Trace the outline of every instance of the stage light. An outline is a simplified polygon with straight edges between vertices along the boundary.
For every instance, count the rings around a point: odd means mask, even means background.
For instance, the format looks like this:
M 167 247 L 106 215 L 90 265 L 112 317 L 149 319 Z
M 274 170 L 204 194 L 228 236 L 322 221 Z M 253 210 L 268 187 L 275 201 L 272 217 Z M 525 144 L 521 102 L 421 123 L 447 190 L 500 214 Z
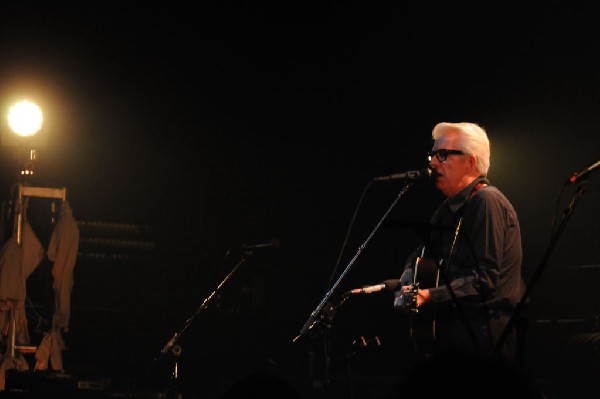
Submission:
M 25 99 L 16 102 L 10 106 L 6 115 L 7 126 L 1 130 L 2 146 L 14 148 L 18 158 L 21 158 L 23 167 L 19 170 L 21 178 L 24 182 L 35 175 L 36 148 L 45 146 L 46 142 L 46 135 L 42 129 L 44 120 L 41 108 L 34 102 Z
M 30 137 L 41 131 L 43 120 L 43 115 L 40 108 L 35 103 L 25 100 L 23 100 L 12 106 L 8 112 L 8 123 L 13 132 L 19 136 L 24 137 Z
M 41 108 L 34 102 L 25 99 L 16 102 L 8 108 L 5 120 L 6 123 L 3 127 L 1 136 L 2 140 L 2 145 L 6 147 L 25 147 L 28 149 L 34 149 L 45 146 L 47 137 L 46 132 L 42 129 L 44 120 Z

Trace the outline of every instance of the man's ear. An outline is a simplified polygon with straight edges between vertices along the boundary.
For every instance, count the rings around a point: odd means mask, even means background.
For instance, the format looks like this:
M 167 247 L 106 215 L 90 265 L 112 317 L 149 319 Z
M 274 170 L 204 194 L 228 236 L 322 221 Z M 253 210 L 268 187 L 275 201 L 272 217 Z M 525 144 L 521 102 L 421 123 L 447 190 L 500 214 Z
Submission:
M 469 155 L 469 162 L 473 170 L 477 170 L 478 160 L 476 156 L 474 155 Z

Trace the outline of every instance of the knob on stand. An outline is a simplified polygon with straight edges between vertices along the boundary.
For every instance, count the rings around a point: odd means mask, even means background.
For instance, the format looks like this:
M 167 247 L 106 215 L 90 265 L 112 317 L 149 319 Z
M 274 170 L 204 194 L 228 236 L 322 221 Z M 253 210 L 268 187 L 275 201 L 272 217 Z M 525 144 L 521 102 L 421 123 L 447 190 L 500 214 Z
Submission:
M 171 353 L 173 356 L 173 367 L 169 383 L 167 388 L 166 397 L 168 399 L 182 399 L 182 395 L 179 389 L 178 361 L 181 354 L 181 345 L 176 344 L 171 348 Z

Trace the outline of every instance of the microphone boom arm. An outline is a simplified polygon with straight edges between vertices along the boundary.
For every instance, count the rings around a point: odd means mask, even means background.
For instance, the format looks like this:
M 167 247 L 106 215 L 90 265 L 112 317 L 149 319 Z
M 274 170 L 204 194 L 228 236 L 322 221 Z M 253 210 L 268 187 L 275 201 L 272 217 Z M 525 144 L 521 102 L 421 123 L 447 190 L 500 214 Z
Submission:
M 196 316 L 198 316 L 201 312 L 207 308 L 210 302 L 221 289 L 224 285 L 236 272 L 242 264 L 246 262 L 248 258 L 252 253 L 251 251 L 245 251 L 242 255 L 241 259 L 238 262 L 232 269 L 222 280 L 212 292 L 205 298 L 201 304 L 188 319 L 184 322 L 182 326 L 167 342 L 155 359 L 155 362 L 159 361 L 163 356 L 175 346 L 184 332 L 192 323 Z
M 329 300 L 336 288 L 343 279 L 371 239 L 378 230 L 391 211 L 395 206 L 399 200 L 413 184 L 412 182 L 407 182 L 403 188 L 371 232 L 363 243 L 359 247 L 356 253 L 342 272 L 338 278 L 325 295 L 317 306 L 311 313 L 309 317 L 301 329 L 299 333 L 292 341 L 295 342 L 313 328 L 322 312 L 322 310 Z

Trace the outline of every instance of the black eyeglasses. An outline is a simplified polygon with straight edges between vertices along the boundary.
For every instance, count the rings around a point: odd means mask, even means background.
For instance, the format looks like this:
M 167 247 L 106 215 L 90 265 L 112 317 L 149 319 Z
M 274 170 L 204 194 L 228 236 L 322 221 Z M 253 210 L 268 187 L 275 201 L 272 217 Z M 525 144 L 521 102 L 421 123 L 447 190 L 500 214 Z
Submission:
M 436 156 L 439 162 L 443 162 L 447 159 L 448 155 L 452 155 L 454 154 L 458 155 L 462 155 L 466 154 L 464 152 L 460 150 L 442 149 L 436 149 L 438 150 L 433 150 L 428 153 L 428 157 L 430 162 L 432 161 L 434 155 L 435 156 Z

